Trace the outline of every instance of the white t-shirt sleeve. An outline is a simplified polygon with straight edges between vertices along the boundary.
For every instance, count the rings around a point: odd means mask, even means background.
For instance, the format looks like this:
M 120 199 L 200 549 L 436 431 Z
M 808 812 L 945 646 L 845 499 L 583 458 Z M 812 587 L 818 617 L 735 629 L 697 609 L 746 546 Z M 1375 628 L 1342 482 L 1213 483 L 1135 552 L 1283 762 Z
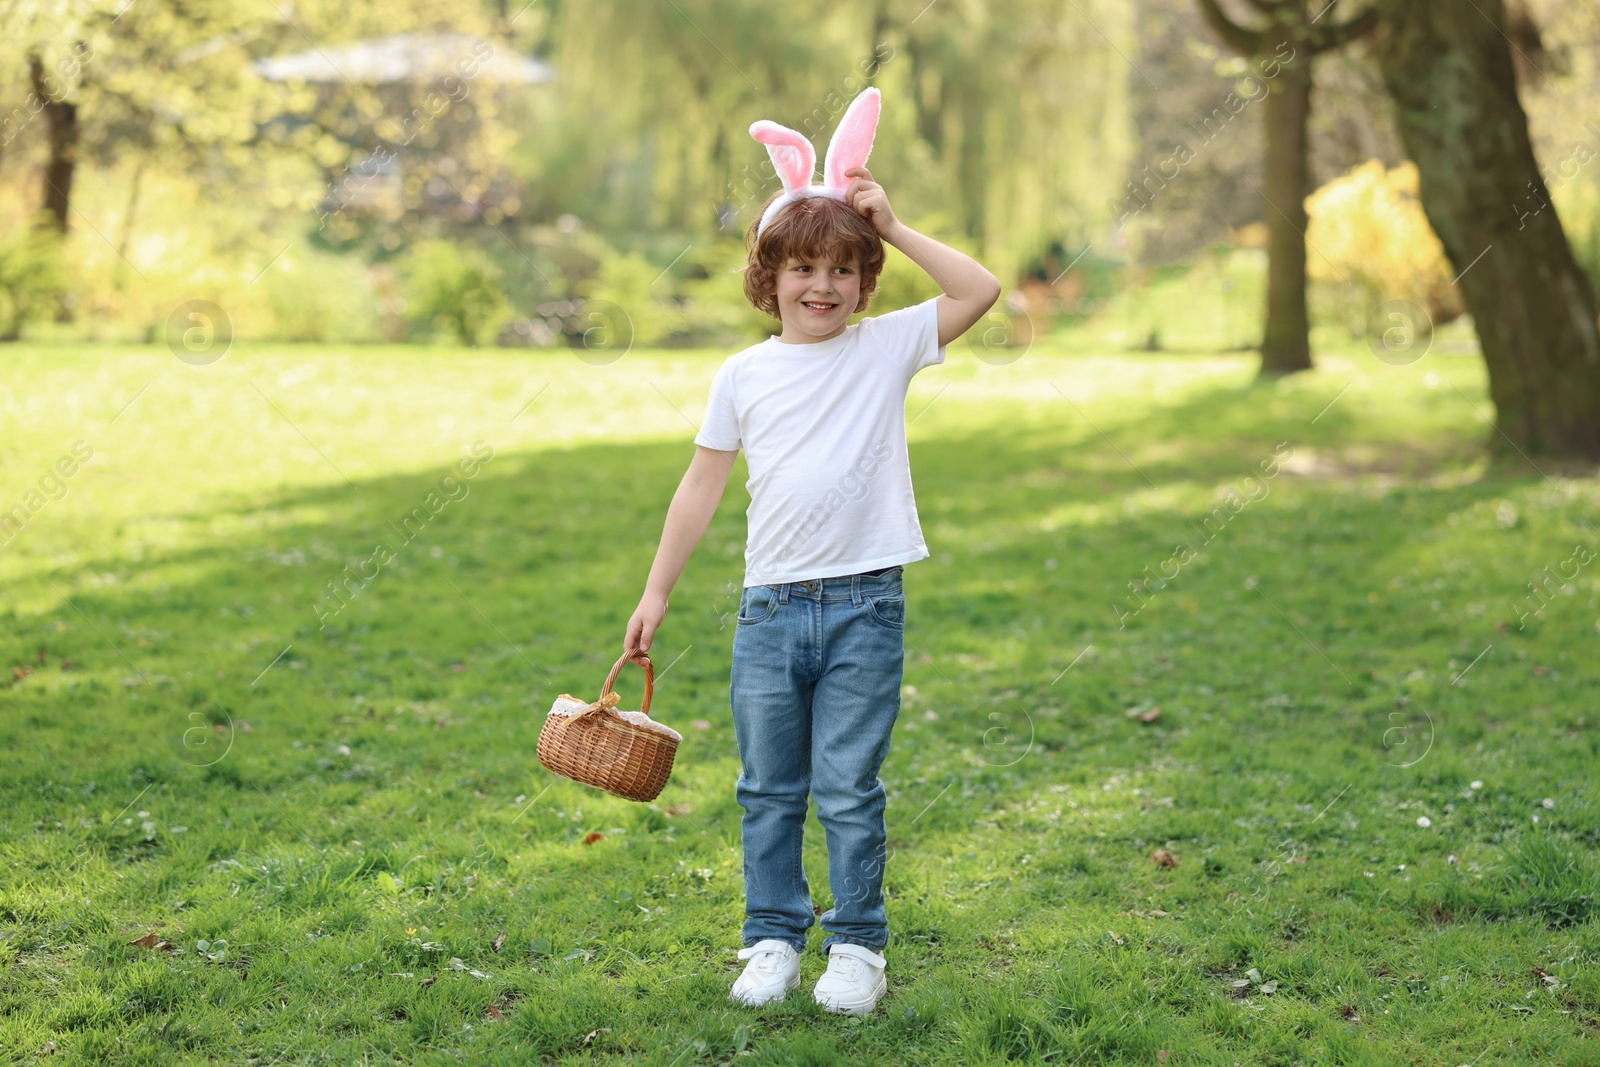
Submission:
M 714 377 L 709 389 L 707 405 L 701 427 L 694 439 L 694 443 L 716 450 L 729 451 L 740 449 L 742 442 L 734 399 L 731 366 L 726 360 Z
M 861 325 L 872 345 L 901 366 L 907 379 L 927 367 L 944 362 L 945 348 L 938 343 L 937 296 L 919 304 L 862 320 Z

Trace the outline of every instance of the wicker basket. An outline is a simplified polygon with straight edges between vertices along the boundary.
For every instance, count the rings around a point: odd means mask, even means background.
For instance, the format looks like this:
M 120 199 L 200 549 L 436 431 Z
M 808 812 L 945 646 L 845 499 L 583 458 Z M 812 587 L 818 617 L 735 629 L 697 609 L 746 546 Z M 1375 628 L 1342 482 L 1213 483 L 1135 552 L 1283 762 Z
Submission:
M 589 703 L 564 693 L 557 698 L 540 732 L 535 753 L 541 764 L 554 773 L 632 801 L 651 801 L 659 794 L 668 779 L 681 734 L 648 717 L 653 689 L 653 667 L 647 654 L 642 654 L 646 682 L 640 711 L 618 711 L 619 696 L 611 689 L 624 664 L 633 661 L 634 651 L 628 651 L 615 663 L 604 683 L 599 700 Z

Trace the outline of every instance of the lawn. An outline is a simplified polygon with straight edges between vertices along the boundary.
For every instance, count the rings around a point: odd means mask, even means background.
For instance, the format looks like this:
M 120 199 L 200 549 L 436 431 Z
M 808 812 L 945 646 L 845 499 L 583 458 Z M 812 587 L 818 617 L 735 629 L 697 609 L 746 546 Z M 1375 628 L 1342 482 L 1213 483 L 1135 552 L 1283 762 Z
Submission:
M 1393 367 L 1356 346 L 1320 353 L 1317 372 L 1255 386 L 1250 355 L 1088 352 L 1045 340 L 1015 363 L 984 363 L 963 344 L 915 380 L 907 406 L 919 508 L 932 557 L 909 566 L 904 702 L 883 777 L 889 792 L 889 994 L 868 1019 L 830 1016 L 811 1000 L 821 929 L 788 1001 L 756 1010 L 730 1003 L 743 905 L 728 674 L 744 537 L 744 460 L 656 635 L 654 714 L 686 736 L 658 802 L 633 804 L 548 774 L 533 757 L 538 727 L 557 693 L 597 697 L 647 573 L 720 353 L 635 351 L 601 366 L 562 353 L 239 346 L 211 366 L 187 366 L 162 347 L 10 346 L 0 353 L 0 508 L 33 511 L 0 555 L 0 1060 L 107 1063 L 1186 1064 L 1600 1064 L 1600 805 L 1600 576 L 1596 478 L 1490 457 L 1482 362 L 1445 350 Z M 812 814 L 804 857 L 818 911 L 829 905 L 823 835 Z M 630 666 L 617 687 L 636 706 L 643 678 Z

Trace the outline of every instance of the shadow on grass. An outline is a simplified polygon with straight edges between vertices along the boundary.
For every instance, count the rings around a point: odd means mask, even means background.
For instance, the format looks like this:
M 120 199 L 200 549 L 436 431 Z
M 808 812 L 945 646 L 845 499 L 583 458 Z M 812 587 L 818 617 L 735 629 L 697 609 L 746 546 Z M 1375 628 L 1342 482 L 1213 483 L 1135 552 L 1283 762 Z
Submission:
M 966 701 L 999 689 L 1046 698 L 1073 656 L 1089 643 L 1130 661 L 1077 671 L 1073 713 L 1080 723 L 1151 695 L 1140 671 L 1173 686 L 1245 693 L 1294 691 L 1294 704 L 1331 710 L 1382 693 L 1360 711 L 1356 732 L 1368 740 L 1396 694 L 1377 677 L 1417 650 L 1469 658 L 1493 638 L 1498 606 L 1473 627 L 1418 604 L 1432 597 L 1387 586 L 1461 514 L 1540 481 L 1507 467 L 1476 477 L 1469 431 L 1378 441 L 1398 477 L 1381 486 L 1344 473 L 1277 474 L 1267 496 L 1233 514 L 1216 511 L 1215 487 L 1239 485 L 1286 440 L 1299 456 L 1347 446 L 1350 411 L 1326 410 L 1316 423 L 1268 386 L 1207 391 L 1141 419 L 1087 419 L 1065 407 L 1047 423 L 1006 423 L 975 434 L 914 443 L 919 509 L 934 558 L 909 567 L 908 681 L 954 686 Z M 227 526 L 267 532 L 145 560 L 146 582 L 85 589 L 88 576 L 127 569 L 115 551 L 49 578 L 73 599 L 43 619 L 15 617 L 6 654 L 12 663 L 71 660 L 77 673 L 43 686 L 39 674 L 11 688 L 15 727 L 52 736 L 73 772 L 171 760 L 199 715 L 276 727 L 277 744 L 234 733 L 232 743 L 268 756 L 292 739 L 313 743 L 395 704 L 432 708 L 477 763 L 503 775 L 532 765 L 532 736 L 557 692 L 594 698 L 617 655 L 689 448 L 605 444 L 497 457 L 435 516 L 424 508 L 445 470 L 298 491 L 238 508 Z M 656 714 L 667 722 L 715 721 L 717 737 L 690 737 L 687 762 L 731 751 L 725 700 L 731 629 L 743 572 L 743 463 L 677 589 L 656 646 Z M 1502 600 L 1543 564 L 1554 541 L 1521 555 L 1520 570 L 1495 557 L 1468 559 L 1461 593 Z M 1198 506 L 1122 508 L 1132 496 L 1174 488 L 1201 494 Z M 1067 505 L 1097 505 L 1104 519 L 1044 530 L 1040 520 Z M 1172 581 L 1160 584 L 1179 543 L 1200 552 Z M 636 705 L 642 681 L 627 667 L 617 686 Z M 323 514 L 324 520 L 273 526 L 274 515 Z M 64 768 L 22 764 L 19 773 L 47 778 Z M 375 567 L 380 544 L 395 558 Z

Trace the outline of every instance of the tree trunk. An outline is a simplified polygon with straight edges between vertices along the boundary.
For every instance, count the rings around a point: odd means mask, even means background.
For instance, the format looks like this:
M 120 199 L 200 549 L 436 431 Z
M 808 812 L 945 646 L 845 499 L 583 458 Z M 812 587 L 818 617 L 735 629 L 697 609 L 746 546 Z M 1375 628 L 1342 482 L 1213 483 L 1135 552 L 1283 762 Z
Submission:
M 1307 216 L 1304 204 L 1309 191 L 1308 132 L 1312 85 L 1309 57 L 1284 64 L 1278 76 L 1268 83 L 1270 90 L 1265 101 L 1266 167 L 1265 210 L 1269 231 L 1269 257 L 1266 319 L 1261 350 L 1260 377 L 1278 377 L 1311 368 L 1306 283 L 1306 240 Z
M 78 129 L 76 105 L 63 99 L 51 99 L 41 57 L 36 53 L 29 53 L 30 72 L 33 89 L 42 102 L 48 131 L 49 151 L 45 174 L 44 203 L 54 220 L 55 230 L 64 235 L 68 232 L 70 200 L 78 143 Z
M 1458 274 L 1463 300 L 1472 315 L 1485 359 L 1498 430 L 1491 447 L 1505 452 L 1507 441 L 1523 452 L 1600 460 L 1600 334 L 1592 285 L 1575 260 L 1538 168 L 1516 87 L 1501 0 L 1477 0 L 1481 12 L 1459 10 L 1453 0 L 1382 0 L 1383 17 L 1374 44 L 1384 80 L 1396 103 L 1401 137 L 1418 170 L 1423 209 Z

